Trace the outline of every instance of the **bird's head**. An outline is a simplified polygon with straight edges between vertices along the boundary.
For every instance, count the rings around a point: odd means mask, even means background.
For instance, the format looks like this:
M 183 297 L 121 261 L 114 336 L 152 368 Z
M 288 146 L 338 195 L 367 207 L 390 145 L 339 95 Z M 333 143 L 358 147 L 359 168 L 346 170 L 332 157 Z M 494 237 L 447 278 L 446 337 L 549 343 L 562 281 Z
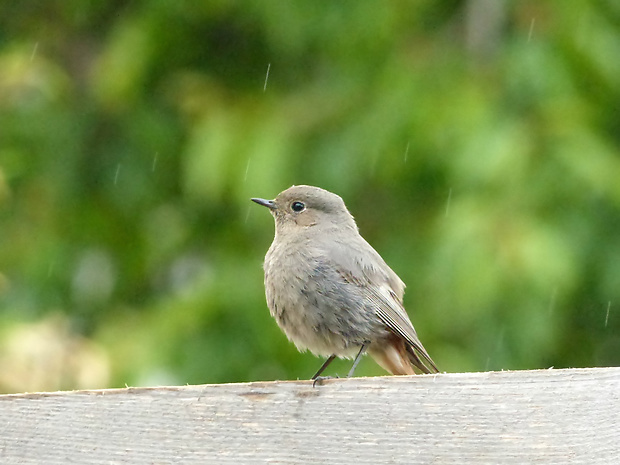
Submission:
M 354 219 L 347 209 L 341 197 L 326 190 L 316 187 L 304 185 L 290 187 L 282 192 L 273 200 L 267 200 L 259 198 L 252 198 L 251 200 L 269 209 L 275 219 L 276 225 L 276 234 L 294 233 L 311 227 L 328 228 L 332 227 L 357 229 Z

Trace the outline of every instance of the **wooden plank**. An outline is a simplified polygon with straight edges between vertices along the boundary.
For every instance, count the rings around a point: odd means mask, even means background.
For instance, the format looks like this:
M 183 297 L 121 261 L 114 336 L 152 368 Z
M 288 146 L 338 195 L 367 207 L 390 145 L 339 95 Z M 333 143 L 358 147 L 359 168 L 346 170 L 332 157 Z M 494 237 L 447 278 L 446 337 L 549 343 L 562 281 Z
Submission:
M 577 369 L 427 375 L 423 376 L 335 379 L 313 388 L 310 381 L 261 382 L 237 384 L 24 394 L 0 396 L 0 464 L 225 464 L 229 463 L 362 464 L 394 463 L 415 464 L 620 464 L 620 368 Z

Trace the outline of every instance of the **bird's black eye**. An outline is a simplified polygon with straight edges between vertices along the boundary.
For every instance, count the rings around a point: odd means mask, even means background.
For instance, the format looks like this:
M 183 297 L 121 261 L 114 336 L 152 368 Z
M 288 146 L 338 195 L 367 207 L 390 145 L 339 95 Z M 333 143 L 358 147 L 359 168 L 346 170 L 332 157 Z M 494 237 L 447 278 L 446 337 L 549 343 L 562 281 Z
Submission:
M 305 205 L 304 203 L 299 201 L 296 201 L 291 204 L 291 209 L 296 212 L 300 212 L 304 210 L 305 209 Z

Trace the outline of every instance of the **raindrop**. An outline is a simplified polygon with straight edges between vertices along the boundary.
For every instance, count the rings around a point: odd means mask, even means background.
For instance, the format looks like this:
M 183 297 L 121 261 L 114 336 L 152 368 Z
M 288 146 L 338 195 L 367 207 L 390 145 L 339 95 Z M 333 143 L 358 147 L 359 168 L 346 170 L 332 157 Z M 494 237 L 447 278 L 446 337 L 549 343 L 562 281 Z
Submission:
M 117 183 L 120 170 L 121 164 L 119 163 L 116 170 L 114 180 L 114 185 L 118 184 Z
M 31 53 L 30 61 L 33 61 L 36 54 L 38 48 L 39 42 L 36 42 L 33 48 L 32 55 Z
M 450 187 L 446 204 L 445 214 L 445 217 L 448 217 L 449 213 L 450 206 L 451 200 L 452 190 Z
M 606 328 L 608 325 L 609 314 L 611 305 L 611 301 L 609 301 L 608 304 L 606 312 L 605 325 Z
M 270 68 L 270 63 L 269 63 L 267 68 L 265 80 L 264 85 L 263 92 L 267 91 L 266 90 L 268 80 L 269 76 Z
M 244 177 L 244 182 L 246 181 L 248 176 L 249 170 L 251 159 L 250 157 L 247 162 Z
M 528 33 L 528 37 L 527 41 L 530 42 L 532 35 L 535 23 L 535 18 L 532 18 L 530 25 L 529 31 Z
M 152 172 L 156 171 L 155 170 L 158 158 L 158 152 L 156 152 L 153 160 L 152 167 Z
M 405 154 L 404 155 L 404 163 L 406 163 L 408 158 L 409 149 L 410 147 L 410 143 L 408 142 L 406 146 Z

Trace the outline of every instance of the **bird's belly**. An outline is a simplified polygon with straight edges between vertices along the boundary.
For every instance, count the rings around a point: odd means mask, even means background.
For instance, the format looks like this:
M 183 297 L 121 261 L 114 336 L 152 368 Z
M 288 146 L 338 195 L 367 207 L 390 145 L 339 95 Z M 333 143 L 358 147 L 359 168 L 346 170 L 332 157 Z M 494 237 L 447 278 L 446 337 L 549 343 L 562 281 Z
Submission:
M 302 306 L 292 307 L 283 306 L 279 308 L 280 312 L 271 312 L 276 321 L 289 340 L 301 351 L 309 350 L 316 355 L 326 356 L 335 355 L 345 358 L 354 356 L 363 341 L 346 336 L 341 329 L 334 331 L 333 325 L 329 324 L 329 319 L 317 313 L 315 309 L 307 309 Z
M 293 342 L 299 350 L 309 350 L 317 355 L 328 356 L 334 354 L 340 357 L 353 357 L 364 343 L 371 342 L 386 331 L 384 326 L 377 319 L 373 310 L 367 306 L 355 285 L 343 281 L 339 275 L 316 266 L 304 268 L 297 266 L 297 273 L 283 273 L 279 270 L 292 268 L 272 261 L 265 268 L 265 285 L 267 301 L 271 313 L 289 340 Z M 304 263 L 313 263 L 306 259 Z

